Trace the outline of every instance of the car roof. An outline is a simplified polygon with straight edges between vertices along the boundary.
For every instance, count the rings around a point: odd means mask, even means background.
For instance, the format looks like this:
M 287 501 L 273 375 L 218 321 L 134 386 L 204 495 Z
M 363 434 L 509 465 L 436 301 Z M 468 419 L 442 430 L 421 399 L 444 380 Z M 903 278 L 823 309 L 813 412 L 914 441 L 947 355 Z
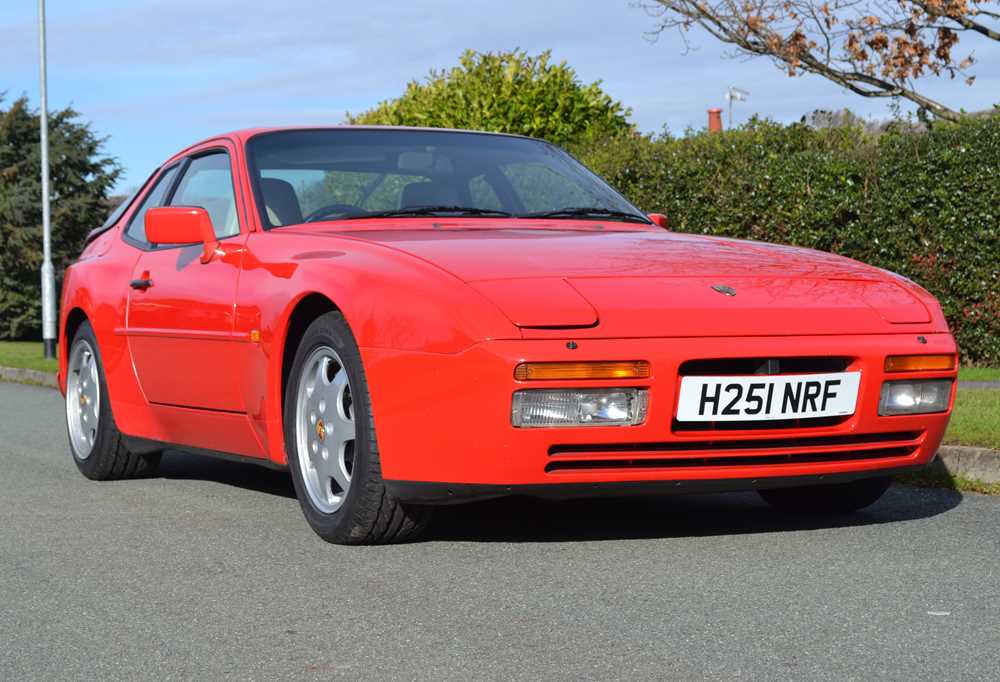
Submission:
M 358 130 L 402 130 L 432 132 L 459 133 L 517 138 L 543 142 L 548 144 L 545 140 L 528 136 L 509 133 L 449 128 L 381 125 L 362 125 L 339 124 L 335 125 L 299 125 L 262 127 L 238 129 L 208 137 L 189 145 L 170 156 L 158 169 L 189 153 L 193 149 L 217 140 L 228 139 L 237 141 L 242 145 L 255 136 L 266 133 L 290 131 Z
M 293 131 L 353 130 L 402 130 L 432 132 L 464 133 L 469 134 L 497 136 L 544 141 L 528 136 L 509 133 L 449 128 L 381 125 L 360 125 L 341 124 L 337 125 L 307 125 L 260 127 L 240 129 L 212 136 L 189 146 L 188 149 L 221 138 L 235 139 L 244 142 L 257 135 L 274 132 Z

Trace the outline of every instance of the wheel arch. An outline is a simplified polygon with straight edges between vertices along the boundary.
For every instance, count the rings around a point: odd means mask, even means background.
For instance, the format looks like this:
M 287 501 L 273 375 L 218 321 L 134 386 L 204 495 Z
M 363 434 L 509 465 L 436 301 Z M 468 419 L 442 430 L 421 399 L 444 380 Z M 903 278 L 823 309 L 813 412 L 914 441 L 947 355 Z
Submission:
M 61 342 L 58 346 L 57 355 L 59 362 L 59 369 L 58 378 L 61 390 L 65 391 L 65 381 L 69 358 L 69 354 L 70 346 L 82 324 L 90 321 L 88 315 L 79 305 L 71 307 L 66 314 L 62 332 Z
M 64 331 L 63 346 L 68 347 L 74 338 L 78 330 L 82 323 L 90 320 L 84 310 L 78 306 L 75 306 L 67 313 Z M 64 352 L 69 352 L 67 347 Z
M 286 396 L 287 384 L 297 349 L 306 330 L 315 319 L 327 313 L 341 310 L 328 296 L 317 292 L 313 292 L 305 295 L 297 301 L 288 316 L 284 331 L 284 337 L 281 343 L 280 382 L 280 413 L 283 421 L 284 408 Z

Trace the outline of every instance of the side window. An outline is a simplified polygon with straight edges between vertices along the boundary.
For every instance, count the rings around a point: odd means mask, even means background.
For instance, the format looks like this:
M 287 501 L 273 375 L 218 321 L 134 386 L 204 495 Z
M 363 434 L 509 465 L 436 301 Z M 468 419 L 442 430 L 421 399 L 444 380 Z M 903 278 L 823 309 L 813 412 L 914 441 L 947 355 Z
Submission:
M 192 206 L 204 208 L 210 216 L 217 238 L 221 239 L 236 235 L 240 232 L 236 206 L 229 155 L 225 152 L 215 152 L 193 159 L 189 164 L 170 202 L 171 206 Z
M 125 234 L 134 241 L 139 243 L 148 244 L 146 237 L 144 219 L 147 209 L 163 205 L 166 195 L 179 168 L 178 164 L 163 172 L 129 222 Z

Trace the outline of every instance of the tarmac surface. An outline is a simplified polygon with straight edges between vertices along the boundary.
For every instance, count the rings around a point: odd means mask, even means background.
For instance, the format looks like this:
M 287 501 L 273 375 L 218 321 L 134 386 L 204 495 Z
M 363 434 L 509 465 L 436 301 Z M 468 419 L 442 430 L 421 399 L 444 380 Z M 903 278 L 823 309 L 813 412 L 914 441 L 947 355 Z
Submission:
M 897 485 L 863 514 L 832 520 L 792 518 L 771 510 L 751 494 L 567 503 L 507 500 L 442 510 L 424 543 L 386 547 L 336 547 L 318 540 L 303 520 L 286 473 L 169 452 L 156 478 L 109 483 L 89 482 L 78 473 L 68 452 L 61 399 L 52 389 L 0 383 L 0 679 L 443 679 L 578 678 L 787 679 L 996 679 L 1000 673 L 1000 498 Z

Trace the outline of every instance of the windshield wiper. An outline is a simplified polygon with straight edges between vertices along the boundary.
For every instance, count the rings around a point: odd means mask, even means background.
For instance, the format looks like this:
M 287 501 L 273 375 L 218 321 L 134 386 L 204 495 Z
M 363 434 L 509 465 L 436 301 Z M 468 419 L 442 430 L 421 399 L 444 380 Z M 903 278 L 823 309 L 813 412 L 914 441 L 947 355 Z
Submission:
M 630 212 L 598 207 L 568 207 L 554 210 L 534 212 L 516 215 L 520 218 L 603 218 L 616 219 L 633 222 L 650 223 L 647 217 Z
M 434 205 L 432 206 L 419 206 L 381 211 L 348 216 L 340 219 L 347 220 L 386 217 L 415 216 L 430 216 L 444 214 L 454 214 L 468 216 L 485 216 L 512 217 L 511 213 L 505 211 L 452 205 Z

